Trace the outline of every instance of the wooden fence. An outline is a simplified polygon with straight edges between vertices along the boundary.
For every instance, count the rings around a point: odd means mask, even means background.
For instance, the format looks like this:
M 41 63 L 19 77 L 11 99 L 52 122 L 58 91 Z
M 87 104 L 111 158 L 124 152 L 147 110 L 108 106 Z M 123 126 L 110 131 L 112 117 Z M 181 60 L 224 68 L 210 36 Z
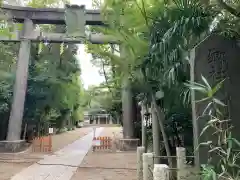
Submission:
M 112 147 L 112 139 L 109 137 L 94 137 L 93 139 L 93 143 L 92 147 L 93 151 L 100 150 L 110 150 Z
M 51 135 L 47 135 L 49 136 L 36 137 L 33 139 L 32 144 L 32 151 L 35 152 L 52 152 L 52 137 Z

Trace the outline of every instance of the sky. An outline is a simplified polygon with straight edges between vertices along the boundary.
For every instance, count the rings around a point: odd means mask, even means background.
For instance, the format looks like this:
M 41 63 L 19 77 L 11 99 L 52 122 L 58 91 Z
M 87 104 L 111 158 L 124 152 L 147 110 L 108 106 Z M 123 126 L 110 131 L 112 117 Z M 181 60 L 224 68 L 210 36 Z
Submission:
M 81 44 L 77 46 L 79 47 L 77 57 L 79 61 L 80 66 L 81 66 L 82 73 L 81 78 L 83 82 L 84 86 L 86 89 L 91 85 L 97 85 L 104 81 L 104 77 L 99 74 L 99 70 L 98 68 L 93 66 L 90 61 L 91 59 L 91 54 L 86 53 L 84 49 L 85 44 Z M 70 0 L 71 4 L 84 5 L 86 6 L 86 9 L 93 9 L 92 6 L 92 0 Z

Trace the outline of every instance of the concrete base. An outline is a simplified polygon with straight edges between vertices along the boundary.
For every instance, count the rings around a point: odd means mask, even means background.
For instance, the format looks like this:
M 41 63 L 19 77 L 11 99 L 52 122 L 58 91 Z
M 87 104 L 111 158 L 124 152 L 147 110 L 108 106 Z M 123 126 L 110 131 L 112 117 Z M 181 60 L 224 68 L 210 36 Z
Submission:
M 139 139 L 119 139 L 119 150 L 122 151 L 136 151 L 139 144 Z
M 15 153 L 19 152 L 24 151 L 29 147 L 25 140 L 17 140 L 15 141 L 0 141 L 0 152 L 5 153 Z

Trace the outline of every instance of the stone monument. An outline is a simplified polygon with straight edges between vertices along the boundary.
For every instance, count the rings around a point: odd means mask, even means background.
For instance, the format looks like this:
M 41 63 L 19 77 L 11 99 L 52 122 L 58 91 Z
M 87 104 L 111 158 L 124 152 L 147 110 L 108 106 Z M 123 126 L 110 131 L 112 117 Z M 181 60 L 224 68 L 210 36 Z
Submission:
M 240 94 L 239 96 L 240 88 L 240 49 L 237 44 L 237 41 L 228 39 L 224 37 L 214 34 L 212 34 L 204 40 L 197 46 L 192 50 L 191 55 L 191 81 L 197 82 L 203 84 L 201 76 L 204 76 L 212 87 L 225 78 L 224 84 L 216 95 L 218 99 L 228 106 L 224 110 L 225 118 L 231 118 L 231 123 L 234 127 L 232 130 L 232 134 L 235 138 L 240 139 L 240 133 L 238 133 L 240 126 L 239 112 L 240 110 Z M 200 100 L 202 97 L 196 92 L 192 94 L 193 120 L 193 127 L 195 120 L 197 127 L 197 132 L 199 135 L 206 123 L 206 119 L 202 118 L 199 118 L 202 114 L 206 106 L 206 102 L 196 103 L 195 104 L 195 100 Z M 201 147 L 199 150 L 200 163 L 206 163 L 208 158 L 207 153 L 208 149 Z M 213 131 L 209 130 L 200 138 L 198 143 L 205 142 L 212 139 L 216 140 L 213 135 Z M 196 139 L 195 141 L 195 147 L 196 145 Z

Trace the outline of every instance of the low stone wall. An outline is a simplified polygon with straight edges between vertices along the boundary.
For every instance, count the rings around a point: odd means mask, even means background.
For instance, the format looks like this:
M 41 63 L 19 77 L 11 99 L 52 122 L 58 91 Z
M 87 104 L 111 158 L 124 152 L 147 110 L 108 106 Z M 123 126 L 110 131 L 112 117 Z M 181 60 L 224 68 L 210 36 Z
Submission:
M 122 151 L 136 151 L 139 144 L 139 139 L 120 139 L 118 140 L 119 146 L 119 150 Z
M 27 143 L 25 143 L 27 142 L 23 140 L 19 140 L 17 141 L 0 141 L 0 152 L 3 153 L 15 153 L 24 151 L 28 149 L 29 148 L 29 144 Z

